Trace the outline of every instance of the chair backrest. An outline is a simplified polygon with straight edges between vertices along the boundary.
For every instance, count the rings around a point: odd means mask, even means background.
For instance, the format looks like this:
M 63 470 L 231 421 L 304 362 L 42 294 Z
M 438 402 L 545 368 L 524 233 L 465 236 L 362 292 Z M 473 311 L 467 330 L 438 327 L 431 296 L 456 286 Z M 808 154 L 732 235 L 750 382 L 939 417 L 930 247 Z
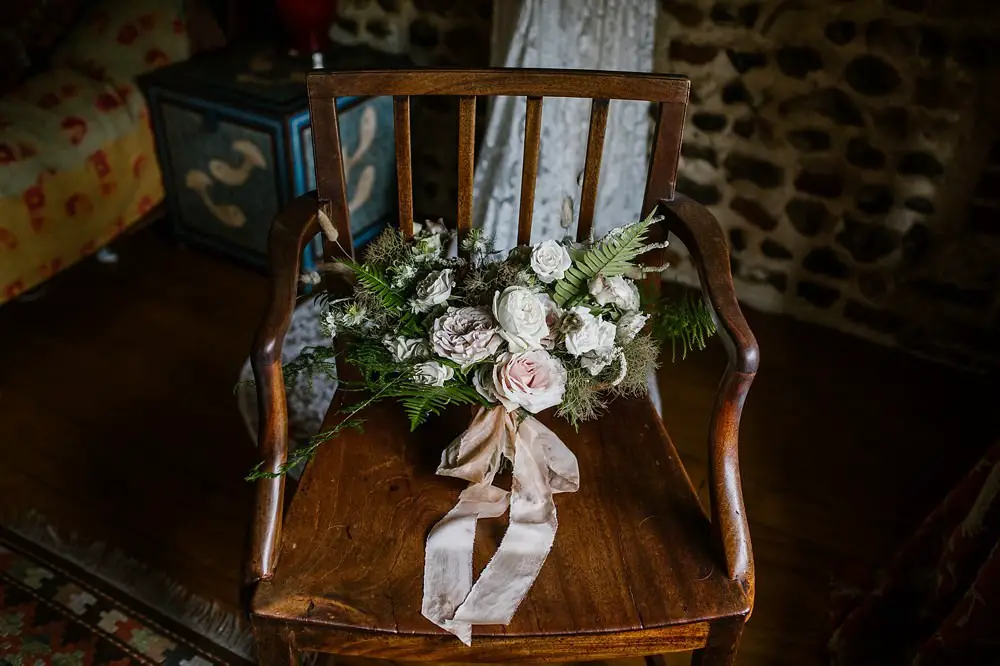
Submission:
M 430 95 L 458 96 L 459 102 L 457 225 L 460 239 L 472 228 L 476 96 L 514 96 L 526 98 L 526 122 L 517 244 L 529 244 L 541 129 L 543 97 L 591 98 L 589 134 L 580 202 L 577 238 L 583 240 L 591 233 L 610 100 L 639 100 L 657 103 L 655 131 L 642 208 L 644 217 L 660 199 L 673 199 L 684 122 L 690 91 L 690 80 L 680 76 L 574 70 L 496 69 L 474 70 L 392 70 L 312 73 L 307 80 L 320 207 L 337 228 L 343 248 L 351 249 L 350 223 L 335 98 L 350 96 L 394 96 L 394 122 L 400 230 L 409 238 L 413 233 L 413 216 L 410 97 Z

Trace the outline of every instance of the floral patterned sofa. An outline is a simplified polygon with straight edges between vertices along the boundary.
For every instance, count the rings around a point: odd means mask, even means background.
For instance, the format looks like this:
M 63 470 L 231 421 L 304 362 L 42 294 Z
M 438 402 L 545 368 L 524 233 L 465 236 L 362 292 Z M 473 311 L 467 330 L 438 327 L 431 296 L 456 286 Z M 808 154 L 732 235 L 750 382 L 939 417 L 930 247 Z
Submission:
M 163 193 L 146 104 L 136 87 L 135 78 L 148 70 L 189 57 L 190 48 L 181 0 L 101 0 L 92 4 L 52 53 L 44 69 L 0 97 L 0 305 L 98 250 L 160 203 Z

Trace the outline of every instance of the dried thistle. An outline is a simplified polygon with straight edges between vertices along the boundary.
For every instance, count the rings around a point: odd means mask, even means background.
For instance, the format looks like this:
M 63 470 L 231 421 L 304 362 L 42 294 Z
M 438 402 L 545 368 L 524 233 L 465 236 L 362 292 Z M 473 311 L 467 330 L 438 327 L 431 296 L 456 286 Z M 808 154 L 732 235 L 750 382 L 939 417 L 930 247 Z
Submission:
M 390 266 L 406 262 L 411 256 L 411 252 L 399 231 L 393 228 L 387 228 L 369 243 L 364 258 L 364 263 L 385 266 Z
M 581 422 L 597 418 L 606 407 L 607 403 L 599 388 L 587 371 L 575 364 L 566 364 L 567 375 L 566 386 L 562 402 L 556 412 L 557 416 L 564 418 L 576 428 Z
M 648 392 L 647 379 L 649 373 L 659 367 L 658 357 L 659 349 L 657 342 L 648 335 L 639 335 L 623 347 L 623 352 L 627 366 L 623 380 L 611 390 L 614 396 L 642 396 Z

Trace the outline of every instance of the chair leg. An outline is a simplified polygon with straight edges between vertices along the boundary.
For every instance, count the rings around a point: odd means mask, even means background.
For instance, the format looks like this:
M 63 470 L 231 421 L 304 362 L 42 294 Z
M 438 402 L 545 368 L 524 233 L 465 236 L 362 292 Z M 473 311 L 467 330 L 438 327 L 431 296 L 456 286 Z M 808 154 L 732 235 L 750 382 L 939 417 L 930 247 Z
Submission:
M 279 627 L 271 624 L 254 622 L 253 629 L 256 645 L 259 666 L 298 666 L 298 659 L 294 649 L 286 633 Z
M 745 622 L 745 617 L 739 616 L 715 621 L 711 625 L 706 646 L 693 652 L 691 666 L 731 666 L 735 664 L 737 651 Z

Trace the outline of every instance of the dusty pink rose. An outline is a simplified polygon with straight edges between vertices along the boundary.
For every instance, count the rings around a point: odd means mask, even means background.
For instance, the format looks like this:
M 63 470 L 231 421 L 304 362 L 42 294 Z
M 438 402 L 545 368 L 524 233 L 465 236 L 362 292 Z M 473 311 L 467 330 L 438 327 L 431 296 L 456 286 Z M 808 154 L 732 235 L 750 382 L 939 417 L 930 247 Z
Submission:
M 566 372 L 560 361 L 542 349 L 516 353 L 503 353 L 499 357 L 492 371 L 493 387 L 497 398 L 508 411 L 513 411 L 520 407 L 534 414 L 561 403 L 565 391 L 566 379 Z

